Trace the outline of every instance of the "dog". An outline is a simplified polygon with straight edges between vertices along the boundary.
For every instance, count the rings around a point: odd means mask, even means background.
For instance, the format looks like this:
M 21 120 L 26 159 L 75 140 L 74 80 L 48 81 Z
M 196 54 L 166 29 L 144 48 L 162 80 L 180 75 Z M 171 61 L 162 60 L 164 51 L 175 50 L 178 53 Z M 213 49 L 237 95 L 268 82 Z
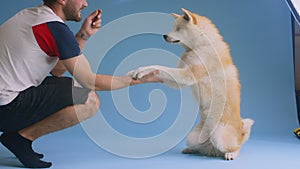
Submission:
M 200 123 L 193 128 L 187 137 L 187 143 L 188 147 L 181 152 L 185 154 L 198 153 L 207 156 L 213 156 L 224 157 L 225 160 L 234 160 L 239 154 L 242 144 L 249 138 L 252 126 L 254 122 L 252 119 L 242 119 L 240 113 L 240 103 L 241 87 L 237 68 L 233 63 L 229 46 L 223 39 L 218 30 L 211 20 L 204 16 L 199 15 L 182 8 L 183 15 L 179 15 L 174 13 L 170 14 L 175 18 L 174 30 L 166 35 L 163 35 L 164 39 L 169 43 L 181 45 L 185 50 L 181 56 L 177 68 L 173 68 L 157 65 L 147 66 L 138 68 L 127 73 L 130 77 L 139 79 L 156 70 L 159 72 L 155 75 L 164 81 L 163 83 L 174 88 L 179 88 L 187 86 L 191 87 L 194 95 L 199 105 L 200 119 Z

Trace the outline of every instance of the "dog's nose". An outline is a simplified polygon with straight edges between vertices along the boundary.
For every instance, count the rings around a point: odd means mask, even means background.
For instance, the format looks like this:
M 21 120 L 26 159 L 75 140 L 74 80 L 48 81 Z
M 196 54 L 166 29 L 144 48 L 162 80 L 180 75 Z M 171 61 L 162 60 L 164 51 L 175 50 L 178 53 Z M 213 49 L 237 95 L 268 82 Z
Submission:
M 168 37 L 168 35 L 163 35 L 163 37 L 166 41 Z

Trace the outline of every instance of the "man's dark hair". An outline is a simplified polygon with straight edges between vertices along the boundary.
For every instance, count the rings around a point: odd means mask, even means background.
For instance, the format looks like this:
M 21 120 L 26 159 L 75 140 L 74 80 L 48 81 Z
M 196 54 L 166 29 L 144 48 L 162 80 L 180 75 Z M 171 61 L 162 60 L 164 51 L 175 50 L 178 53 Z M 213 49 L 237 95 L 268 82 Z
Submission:
M 55 0 L 43 0 L 45 4 L 52 4 L 57 1 Z

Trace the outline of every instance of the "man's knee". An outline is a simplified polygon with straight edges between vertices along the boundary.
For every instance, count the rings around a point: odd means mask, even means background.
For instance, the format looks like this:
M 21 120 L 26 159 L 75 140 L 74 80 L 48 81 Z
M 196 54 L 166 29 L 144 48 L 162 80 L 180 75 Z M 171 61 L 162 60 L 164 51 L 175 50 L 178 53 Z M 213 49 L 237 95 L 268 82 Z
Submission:
M 98 111 L 100 107 L 100 99 L 98 95 L 95 91 L 90 91 L 88 95 L 88 97 L 86 103 L 85 103 L 88 109 L 89 114 L 89 118 L 90 117 L 96 114 Z

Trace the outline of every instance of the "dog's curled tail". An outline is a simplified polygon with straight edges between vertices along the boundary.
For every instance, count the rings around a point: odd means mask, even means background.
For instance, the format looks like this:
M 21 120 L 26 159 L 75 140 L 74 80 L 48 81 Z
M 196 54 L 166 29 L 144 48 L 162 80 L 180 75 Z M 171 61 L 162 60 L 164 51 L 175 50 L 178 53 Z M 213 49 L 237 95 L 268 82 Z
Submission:
M 252 125 L 254 124 L 254 120 L 250 119 L 251 118 L 247 118 L 242 120 L 243 124 L 243 140 L 242 144 L 243 143 L 249 139 Z

